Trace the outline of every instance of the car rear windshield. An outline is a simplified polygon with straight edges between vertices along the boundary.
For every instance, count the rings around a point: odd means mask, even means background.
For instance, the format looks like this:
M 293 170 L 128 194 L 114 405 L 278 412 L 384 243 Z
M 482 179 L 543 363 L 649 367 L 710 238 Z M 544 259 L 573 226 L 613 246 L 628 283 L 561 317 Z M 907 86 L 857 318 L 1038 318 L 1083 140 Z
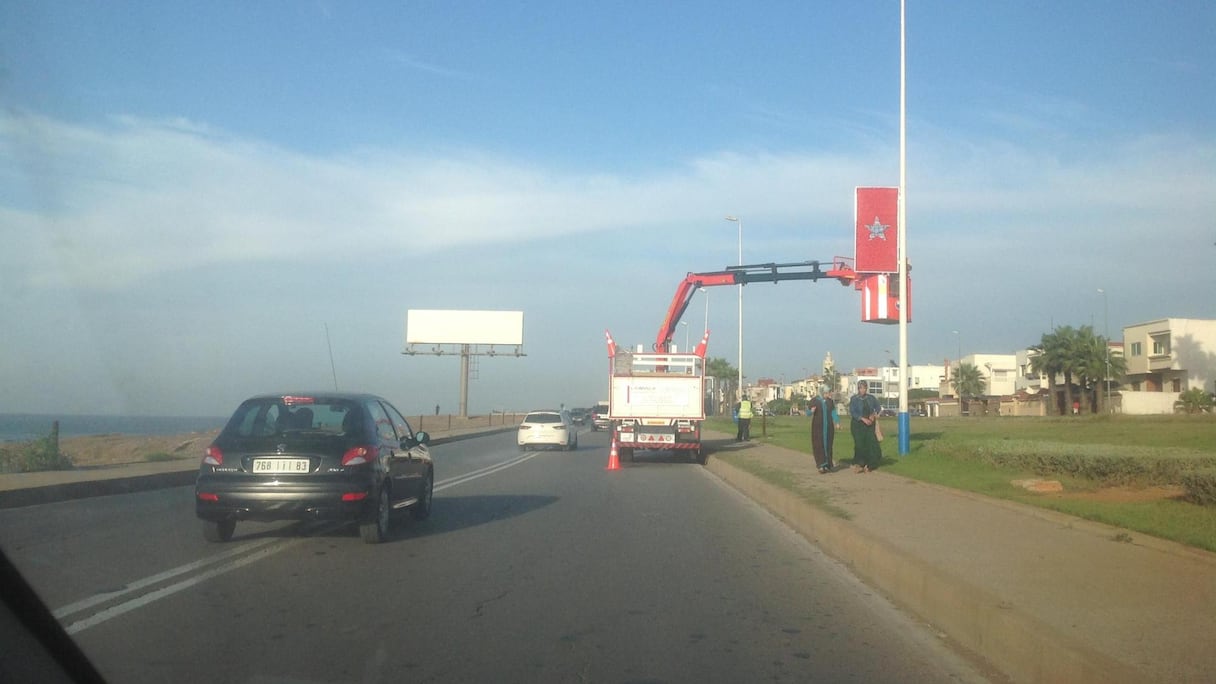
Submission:
M 251 438 L 296 435 L 348 437 L 354 435 L 363 429 L 362 410 L 356 402 L 344 399 L 302 398 L 289 397 L 285 398 L 263 398 L 247 400 L 236 411 L 224 429 L 225 436 L 235 438 Z
M 560 414 L 554 413 L 531 413 L 526 417 L 524 422 L 529 423 L 558 423 L 562 422 Z

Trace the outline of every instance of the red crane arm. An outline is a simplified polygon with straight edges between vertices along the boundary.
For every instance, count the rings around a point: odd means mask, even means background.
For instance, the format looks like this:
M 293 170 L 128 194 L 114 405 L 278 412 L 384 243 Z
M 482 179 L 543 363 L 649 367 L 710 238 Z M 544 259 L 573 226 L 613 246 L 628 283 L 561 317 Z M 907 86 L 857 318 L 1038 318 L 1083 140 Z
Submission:
M 837 279 L 843 285 L 850 285 L 858 277 L 852 266 L 852 259 L 837 256 L 827 271 L 821 270 L 819 261 L 812 261 L 785 263 L 771 263 L 735 266 L 720 271 L 697 273 L 688 273 L 678 286 L 670 304 L 665 318 L 654 343 L 654 351 L 669 351 L 674 331 L 697 289 L 703 287 L 730 285 L 742 285 L 752 282 L 777 282 L 785 280 L 806 280 L 817 281 L 821 278 Z

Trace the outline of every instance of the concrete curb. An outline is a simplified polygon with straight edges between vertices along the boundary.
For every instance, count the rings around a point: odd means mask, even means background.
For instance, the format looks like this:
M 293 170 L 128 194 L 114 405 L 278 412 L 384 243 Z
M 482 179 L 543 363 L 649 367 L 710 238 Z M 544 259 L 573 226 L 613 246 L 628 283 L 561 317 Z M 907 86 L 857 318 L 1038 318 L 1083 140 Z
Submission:
M 69 482 L 57 484 L 0 491 L 0 509 L 16 508 L 78 499 L 129 493 L 191 485 L 197 479 L 198 469 L 195 459 L 183 462 L 191 467 L 166 472 Z M 433 446 L 515 430 L 517 426 L 506 426 L 501 428 L 489 429 L 434 438 L 428 443 Z M 73 473 L 80 471 L 63 471 Z
M 1058 633 L 1033 615 L 994 594 L 900 550 L 859 527 L 799 499 L 797 495 L 711 456 L 706 469 L 786 522 L 799 533 L 838 560 L 847 563 L 858 576 L 899 605 L 929 622 L 963 647 L 980 656 L 1015 681 L 1074 683 L 1079 682 L 1148 682 L 1146 675 L 1069 637 Z

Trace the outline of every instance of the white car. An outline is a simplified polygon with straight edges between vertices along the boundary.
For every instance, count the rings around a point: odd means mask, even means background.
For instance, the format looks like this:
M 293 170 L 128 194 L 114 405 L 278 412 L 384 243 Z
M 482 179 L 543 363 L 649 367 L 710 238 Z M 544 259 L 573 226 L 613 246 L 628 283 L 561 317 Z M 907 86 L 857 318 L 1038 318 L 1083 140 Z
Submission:
M 541 410 L 528 413 L 519 427 L 517 441 L 521 451 L 544 446 L 559 447 L 568 450 L 577 449 L 578 443 L 577 432 L 570 415 L 566 410 Z

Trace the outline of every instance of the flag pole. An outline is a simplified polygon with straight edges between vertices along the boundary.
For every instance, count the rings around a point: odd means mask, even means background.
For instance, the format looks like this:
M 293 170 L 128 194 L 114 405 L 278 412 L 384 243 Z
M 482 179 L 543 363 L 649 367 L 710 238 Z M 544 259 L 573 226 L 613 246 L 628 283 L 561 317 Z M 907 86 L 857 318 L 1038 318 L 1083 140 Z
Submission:
M 907 346 L 908 299 L 906 190 L 906 0 L 900 0 L 900 141 L 898 221 L 898 234 L 899 332 L 899 356 L 900 360 L 899 379 L 901 384 L 900 393 L 898 443 L 900 457 L 910 452 L 910 420 L 908 410 L 908 394 L 909 388 Z

